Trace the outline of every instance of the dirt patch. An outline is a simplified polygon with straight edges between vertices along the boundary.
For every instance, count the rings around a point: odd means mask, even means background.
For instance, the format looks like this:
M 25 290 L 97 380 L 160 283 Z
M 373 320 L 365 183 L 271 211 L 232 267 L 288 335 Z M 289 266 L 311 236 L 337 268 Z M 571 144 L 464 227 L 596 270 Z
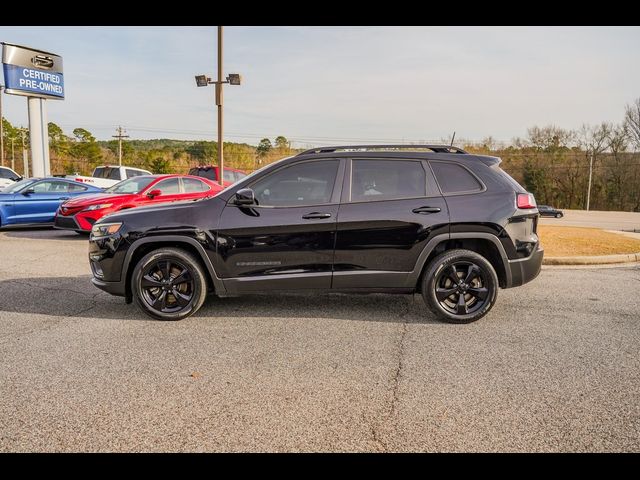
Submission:
M 629 237 L 595 228 L 539 225 L 538 232 L 547 257 L 564 256 L 605 255 L 635 253 L 640 252 L 640 241 Z

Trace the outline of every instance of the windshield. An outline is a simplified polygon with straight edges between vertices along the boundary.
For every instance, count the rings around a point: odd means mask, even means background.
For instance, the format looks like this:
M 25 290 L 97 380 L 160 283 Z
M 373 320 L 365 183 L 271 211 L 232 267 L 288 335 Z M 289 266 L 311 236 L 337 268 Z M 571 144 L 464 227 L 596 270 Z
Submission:
M 24 188 L 25 187 L 37 181 L 37 179 L 24 179 L 14 183 L 8 187 L 3 190 L 2 193 L 14 193 L 18 192 Z
M 144 176 L 137 176 L 120 182 L 113 186 L 105 190 L 105 193 L 126 193 L 135 194 L 139 193 L 147 187 L 156 177 Z

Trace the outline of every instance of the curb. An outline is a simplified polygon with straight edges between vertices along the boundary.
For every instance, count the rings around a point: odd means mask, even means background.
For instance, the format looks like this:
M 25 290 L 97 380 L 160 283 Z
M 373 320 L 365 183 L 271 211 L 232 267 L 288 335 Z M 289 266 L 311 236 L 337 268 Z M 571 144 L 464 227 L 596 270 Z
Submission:
M 554 257 L 543 257 L 543 265 L 585 265 L 608 264 L 640 262 L 640 252 L 636 253 L 610 255 L 592 256 Z

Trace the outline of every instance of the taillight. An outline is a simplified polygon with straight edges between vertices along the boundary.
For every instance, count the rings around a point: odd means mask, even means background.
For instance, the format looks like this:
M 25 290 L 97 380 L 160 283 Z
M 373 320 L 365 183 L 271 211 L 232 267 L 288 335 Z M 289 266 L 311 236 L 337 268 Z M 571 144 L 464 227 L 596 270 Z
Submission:
M 80 178 L 76 178 L 75 181 L 78 182 L 82 183 L 83 181 L 84 180 Z
M 517 193 L 517 207 L 521 209 L 529 209 L 536 208 L 537 206 L 534 195 L 530 193 Z

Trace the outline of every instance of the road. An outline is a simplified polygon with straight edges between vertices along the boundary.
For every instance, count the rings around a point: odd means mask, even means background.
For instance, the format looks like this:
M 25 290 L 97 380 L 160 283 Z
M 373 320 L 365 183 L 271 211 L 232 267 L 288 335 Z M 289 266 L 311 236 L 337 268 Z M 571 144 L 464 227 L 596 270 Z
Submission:
M 640 212 L 620 212 L 598 211 L 572 210 L 563 210 L 564 217 L 559 219 L 545 217 L 540 219 L 540 223 L 544 225 L 576 226 L 581 227 L 592 227 L 610 230 L 619 230 L 640 232 Z
M 640 451 L 640 269 L 637 265 L 615 268 L 545 268 L 537 280 L 521 288 L 500 291 L 494 311 L 477 323 L 460 326 L 439 323 L 430 316 L 419 296 L 262 295 L 210 300 L 196 316 L 177 323 L 152 321 L 121 300 L 99 291 L 90 285 L 85 239 L 73 233 L 46 231 L 0 232 L 0 451 L 605 451 Z

